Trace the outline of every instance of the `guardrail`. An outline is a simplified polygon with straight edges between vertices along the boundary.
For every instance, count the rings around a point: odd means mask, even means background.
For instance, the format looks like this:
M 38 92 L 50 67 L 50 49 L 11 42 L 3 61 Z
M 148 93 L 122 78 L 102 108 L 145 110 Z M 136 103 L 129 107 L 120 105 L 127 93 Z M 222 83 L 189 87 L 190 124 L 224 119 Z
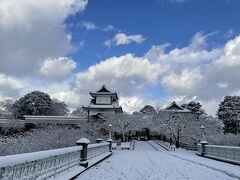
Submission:
M 193 151 L 196 151 L 197 150 L 197 146 L 195 145 L 193 145 L 185 143 L 179 142 L 179 147 L 182 148 Z
M 0 180 L 5 180 L 13 179 L 11 180 L 30 179 L 43 179 L 54 178 L 62 172 L 68 171 L 75 167 L 80 166 L 82 160 L 87 161 L 102 155 L 110 151 L 109 143 L 105 142 L 104 143 L 94 144 L 90 144 L 87 148 L 87 149 L 82 146 L 77 146 L 65 148 L 29 153 L 13 155 L 0 157 Z M 86 154 L 88 158 L 84 159 L 82 156 Z M 104 159 L 104 156 L 100 158 Z
M 101 143 L 95 144 L 91 144 L 88 146 L 87 159 L 90 159 L 105 153 L 108 152 L 109 152 L 109 143 L 105 142 Z
M 159 140 L 155 140 L 154 142 L 161 146 L 168 151 L 175 151 L 176 148 L 175 145 L 170 145 L 170 143 L 161 141 Z
M 240 147 L 230 146 L 211 145 L 206 145 L 198 144 L 197 147 L 197 154 L 211 158 L 212 158 L 224 161 L 229 162 L 240 165 Z

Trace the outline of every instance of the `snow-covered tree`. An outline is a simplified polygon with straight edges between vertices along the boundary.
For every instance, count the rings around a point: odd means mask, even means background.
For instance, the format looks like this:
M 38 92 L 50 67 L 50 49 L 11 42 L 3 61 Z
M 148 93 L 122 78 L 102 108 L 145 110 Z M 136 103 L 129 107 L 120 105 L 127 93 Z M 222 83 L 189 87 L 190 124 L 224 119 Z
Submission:
M 12 99 L 4 99 L 0 101 L 0 117 L 9 118 L 13 118 L 14 110 L 13 106 L 14 100 Z
M 142 113 L 138 111 L 134 111 L 132 114 L 135 115 L 140 114 Z
M 184 131 L 193 125 L 194 121 L 193 117 L 194 118 L 193 114 L 189 113 L 180 113 L 173 111 L 159 111 L 157 115 L 154 118 L 154 129 L 163 134 L 167 135 L 175 140 L 176 146 L 178 149 L 180 141 L 184 138 L 183 137 L 187 135 Z
M 52 102 L 51 115 L 58 116 L 63 116 L 68 115 L 69 111 L 68 106 L 64 103 L 66 102 L 60 101 L 57 99 L 52 99 Z
M 139 112 L 141 112 L 143 114 L 151 115 L 156 113 L 156 111 L 154 107 L 150 105 L 147 105 L 143 107 Z
M 14 114 L 15 118 L 23 118 L 24 115 L 51 115 L 52 105 L 53 104 L 51 99 L 49 95 L 45 93 L 38 91 L 34 91 L 32 92 L 27 94 L 23 97 L 18 100 L 13 104 L 14 110 Z
M 126 140 L 126 136 L 131 135 L 129 134 L 133 131 L 140 131 L 144 129 L 142 128 L 148 128 L 152 125 L 151 120 L 152 119 L 147 119 L 148 115 L 138 114 L 131 115 L 129 114 L 104 114 L 103 116 L 105 128 L 109 130 L 108 124 L 112 124 L 111 130 L 116 133 L 122 135 L 123 142 L 124 141 Z
M 217 114 L 219 119 L 224 123 L 224 131 L 227 133 L 232 133 L 237 134 L 235 133 L 240 133 L 240 97 L 238 96 L 225 96 L 224 100 L 221 103 L 220 101 L 219 108 Z
M 72 126 L 68 125 L 43 125 L 29 131 L 19 134 L 15 134 L 11 136 L 0 136 L 0 155 L 6 155 L 22 153 L 33 152 L 37 151 L 53 149 L 67 147 L 76 145 L 76 141 L 81 138 L 84 137 L 88 138 L 93 144 L 98 136 L 100 135 L 92 134 L 88 131 L 93 131 L 95 130 L 90 128 L 88 122 L 82 122 L 80 128 L 76 128 Z M 102 137 L 105 138 L 107 137 Z
M 188 144 L 195 144 L 199 142 L 202 138 L 202 133 L 200 127 L 203 125 L 205 128 L 205 135 L 208 142 L 211 138 L 211 137 L 215 137 L 218 135 L 223 134 L 223 124 L 218 119 L 211 116 L 208 116 L 202 115 L 198 117 L 200 118 L 194 119 L 193 118 L 193 122 L 182 132 L 185 134 L 183 138 L 182 137 L 183 142 L 187 143 Z
M 191 110 L 193 113 L 194 114 L 198 116 L 196 117 L 198 117 L 203 114 L 206 114 L 204 110 L 202 109 L 202 105 L 198 102 L 190 101 L 192 102 L 190 102 L 187 104 L 182 104 L 181 106 L 184 108 Z
M 205 127 L 205 134 L 206 138 L 209 143 L 215 143 L 224 145 L 226 143 L 225 140 L 227 136 L 223 135 L 223 123 L 216 118 L 215 118 L 211 116 L 201 115 L 197 118 L 194 114 L 190 113 L 181 113 L 170 111 L 159 111 L 157 115 L 154 118 L 153 128 L 152 130 L 156 131 L 168 137 L 168 138 L 172 137 L 178 147 L 179 143 L 185 143 L 191 145 L 193 145 L 199 142 L 202 138 L 202 133 L 200 128 L 203 124 Z M 231 144 L 237 144 L 240 142 L 236 142 Z
M 73 110 L 71 114 L 74 116 L 85 117 L 87 117 L 87 111 L 85 110 L 81 107 L 78 108 L 74 110 Z

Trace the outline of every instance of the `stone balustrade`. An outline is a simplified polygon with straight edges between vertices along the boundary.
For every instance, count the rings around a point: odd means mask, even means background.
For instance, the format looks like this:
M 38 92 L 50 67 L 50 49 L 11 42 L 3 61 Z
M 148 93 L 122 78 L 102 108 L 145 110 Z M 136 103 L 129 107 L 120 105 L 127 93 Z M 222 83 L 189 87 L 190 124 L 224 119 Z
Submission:
M 212 145 L 202 144 L 198 144 L 197 147 L 197 154 L 207 157 L 224 161 L 229 162 L 240 165 L 240 147 L 232 146 L 228 146 Z
M 13 180 L 28 179 L 46 179 L 53 178 L 63 172 L 68 172 L 73 168 L 78 166 L 84 166 L 85 169 L 88 166 L 88 161 L 98 156 L 103 159 L 106 156 L 101 156 L 109 152 L 109 147 L 110 145 L 107 141 L 102 143 L 94 144 L 89 144 L 84 150 L 84 146 L 77 146 L 58 149 L 42 151 L 30 153 L 21 154 L 5 156 L 0 157 L 0 179 L 2 180 L 15 179 Z M 86 163 L 83 165 L 80 163 L 84 160 Z M 81 157 L 83 154 L 86 155 L 86 158 Z

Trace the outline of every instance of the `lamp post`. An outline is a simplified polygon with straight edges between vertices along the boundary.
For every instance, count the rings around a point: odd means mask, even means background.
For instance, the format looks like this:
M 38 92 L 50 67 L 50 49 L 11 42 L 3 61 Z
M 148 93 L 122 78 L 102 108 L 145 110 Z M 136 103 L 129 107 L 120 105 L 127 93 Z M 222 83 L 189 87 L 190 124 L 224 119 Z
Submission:
M 201 152 L 200 152 L 203 157 L 206 153 L 206 145 L 208 144 L 205 138 L 205 131 L 204 133 L 205 127 L 202 125 L 200 128 L 202 132 L 202 140 L 200 141 L 201 147 Z
M 111 132 L 112 124 L 111 123 L 108 125 L 109 129 L 109 139 L 106 141 L 109 142 L 109 152 L 112 152 L 112 143 L 113 141 L 111 137 Z
M 177 133 L 175 134 L 176 135 L 172 134 L 174 137 L 176 144 L 175 142 L 176 148 L 179 148 L 179 144 L 180 140 L 181 132 L 182 131 L 184 127 L 183 127 L 180 125 L 179 124 L 177 128 L 176 126 Z M 170 116 L 170 117 L 173 121 L 174 123 L 178 123 L 178 121 L 180 118 L 180 116 L 176 113 L 178 112 L 174 112 L 173 115 Z
M 33 115 L 36 115 L 35 102 L 32 102 L 33 110 Z
M 202 125 L 200 128 L 202 133 L 202 141 L 206 141 L 205 136 L 205 126 Z
M 111 132 L 112 124 L 111 123 L 108 125 L 109 129 L 109 139 L 113 139 L 110 137 L 112 137 Z

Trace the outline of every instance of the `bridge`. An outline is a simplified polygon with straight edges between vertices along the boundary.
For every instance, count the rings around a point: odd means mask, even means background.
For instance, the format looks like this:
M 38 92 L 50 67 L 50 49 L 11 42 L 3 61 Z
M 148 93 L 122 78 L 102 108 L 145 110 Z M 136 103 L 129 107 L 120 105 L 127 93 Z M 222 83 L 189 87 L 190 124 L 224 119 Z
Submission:
M 111 140 L 107 142 L 101 142 L 88 145 L 89 141 L 83 137 L 78 143 L 78 146 L 52 150 L 7 156 L 0 157 L 0 179 L 57 179 L 96 180 L 94 179 L 103 180 L 113 179 L 126 180 L 162 180 L 160 179 L 173 180 L 184 179 L 197 180 L 201 179 L 208 180 L 222 179 L 220 180 L 240 179 L 240 166 L 203 157 L 196 155 L 196 151 L 188 151 L 184 149 L 180 149 L 174 150 L 160 141 L 131 141 L 130 150 L 122 149 L 118 146 L 115 151 L 111 149 Z M 215 155 L 216 158 L 223 158 L 223 153 L 225 159 L 229 158 L 240 164 L 240 147 L 221 147 L 209 145 L 205 147 L 205 152 L 209 157 Z M 218 151 L 216 155 L 214 149 Z M 168 151 L 172 149 L 174 151 Z M 201 153 L 201 150 L 197 150 Z
M 225 180 L 240 179 L 240 167 L 235 165 L 229 164 L 222 162 L 197 156 L 193 151 L 180 150 L 172 151 L 168 151 L 164 148 L 158 144 L 152 141 L 135 141 L 135 146 L 134 150 L 130 151 L 126 150 L 118 150 L 114 151 L 113 155 L 104 161 L 84 172 L 75 179 L 79 180 L 83 179 L 86 180 L 90 180 L 94 179 L 103 180 L 111 179 L 126 180 L 126 179 L 133 180 L 159 180 L 163 179 L 174 180 L 181 180 L 185 179 L 196 180 L 202 179 L 207 180 L 213 180 L 218 179 Z

